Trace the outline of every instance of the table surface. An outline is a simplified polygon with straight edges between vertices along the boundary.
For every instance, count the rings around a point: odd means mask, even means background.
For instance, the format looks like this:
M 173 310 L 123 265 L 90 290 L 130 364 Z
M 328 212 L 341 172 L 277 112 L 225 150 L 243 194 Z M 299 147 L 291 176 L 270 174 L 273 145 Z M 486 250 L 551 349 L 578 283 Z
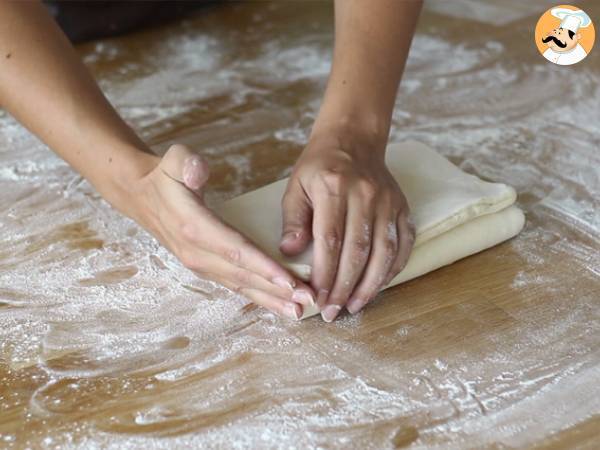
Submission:
M 415 139 L 429 144 L 469 173 L 515 186 L 528 221 L 516 239 L 387 291 L 362 313 L 327 324 L 317 317 L 298 323 L 274 317 L 212 282 L 194 277 L 137 225 L 110 208 L 84 180 L 3 112 L 0 120 L 0 447 L 205 448 L 539 448 L 594 448 L 600 437 L 600 116 L 600 48 L 575 67 L 555 67 L 537 54 L 532 29 L 549 2 L 464 1 L 426 2 L 394 113 L 392 140 Z M 286 176 L 302 148 L 318 107 L 330 63 L 332 8 L 328 2 L 251 2 L 211 7 L 172 25 L 79 46 L 80 53 L 122 115 L 161 154 L 172 142 L 185 142 L 209 159 L 212 169 L 210 202 L 218 202 Z M 585 2 L 589 16 L 600 19 L 600 3 Z

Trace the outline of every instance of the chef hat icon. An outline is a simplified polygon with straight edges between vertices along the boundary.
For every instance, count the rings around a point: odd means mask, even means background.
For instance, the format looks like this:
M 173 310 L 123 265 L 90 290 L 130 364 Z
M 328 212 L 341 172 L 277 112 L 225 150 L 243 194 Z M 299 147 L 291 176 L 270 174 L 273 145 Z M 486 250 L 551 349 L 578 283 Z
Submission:
M 580 27 L 583 28 L 588 27 L 591 23 L 591 19 L 583 10 L 579 10 L 575 11 L 570 9 L 564 8 L 554 8 L 551 10 L 551 14 L 561 20 L 560 27 L 564 29 L 569 30 L 576 33 Z

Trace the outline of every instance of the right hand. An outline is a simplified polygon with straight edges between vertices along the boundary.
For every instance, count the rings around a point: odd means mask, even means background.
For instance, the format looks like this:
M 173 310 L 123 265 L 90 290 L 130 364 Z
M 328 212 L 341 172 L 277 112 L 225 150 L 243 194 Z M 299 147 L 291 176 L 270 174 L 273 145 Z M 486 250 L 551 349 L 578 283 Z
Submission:
M 222 221 L 203 202 L 203 189 L 208 179 L 209 171 L 206 161 L 182 145 L 172 145 L 154 169 L 141 179 L 135 189 L 136 193 L 134 218 L 180 259 L 184 266 L 205 278 L 210 278 L 243 295 L 256 304 L 264 307 L 279 315 L 298 320 L 302 314 L 302 306 L 314 305 L 314 295 L 311 288 L 293 276 L 276 262 L 254 246 L 249 239 Z

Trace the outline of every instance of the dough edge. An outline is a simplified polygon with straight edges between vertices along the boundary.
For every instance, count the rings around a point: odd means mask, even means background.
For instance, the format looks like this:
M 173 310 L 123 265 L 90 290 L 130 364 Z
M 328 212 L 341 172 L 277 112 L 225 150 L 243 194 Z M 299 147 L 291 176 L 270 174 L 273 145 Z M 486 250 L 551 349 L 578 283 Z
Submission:
M 523 227 L 525 222 L 525 216 L 521 209 L 513 205 L 498 212 L 483 215 L 432 238 L 414 249 L 405 268 L 382 290 L 389 288 L 422 275 L 499 244 L 517 235 Z M 306 264 L 292 264 L 286 264 L 287 268 L 300 278 L 304 280 L 310 280 L 311 266 Z M 301 320 L 321 313 L 316 306 L 305 307 Z

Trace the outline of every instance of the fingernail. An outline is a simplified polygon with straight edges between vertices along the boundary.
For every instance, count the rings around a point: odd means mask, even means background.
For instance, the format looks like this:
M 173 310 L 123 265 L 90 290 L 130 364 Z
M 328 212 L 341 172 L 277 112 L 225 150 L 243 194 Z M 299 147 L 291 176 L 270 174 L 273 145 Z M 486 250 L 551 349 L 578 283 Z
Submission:
M 281 245 L 284 245 L 290 243 L 294 241 L 298 238 L 299 233 L 297 232 L 287 232 L 282 238 Z
M 304 305 L 309 305 L 311 306 L 315 304 L 315 302 L 314 298 L 308 291 L 302 290 L 294 290 L 293 294 L 292 295 L 292 300 L 298 303 L 300 303 Z
M 301 307 L 298 305 L 290 303 L 287 303 L 284 312 L 287 317 L 293 320 L 299 320 L 301 316 L 302 312 L 301 311 Z
M 323 307 L 327 301 L 329 293 L 329 291 L 324 289 L 320 289 L 318 293 L 317 298 L 317 304 L 319 308 Z
M 352 315 L 357 314 L 364 306 L 368 302 L 364 300 L 359 298 L 353 298 L 346 304 L 346 308 Z
M 321 314 L 322 317 L 325 322 L 332 322 L 338 315 L 341 310 L 342 307 L 340 305 L 332 304 L 325 307 Z
M 288 280 L 284 278 L 280 277 L 276 277 L 271 281 L 277 286 L 291 290 L 295 289 L 294 288 L 294 284 Z
M 197 164 L 197 160 L 193 160 L 184 165 L 183 172 L 183 180 L 185 185 L 191 189 L 195 190 L 201 188 L 201 179 L 200 175 L 195 167 Z M 196 164 L 193 163 L 196 162 Z

